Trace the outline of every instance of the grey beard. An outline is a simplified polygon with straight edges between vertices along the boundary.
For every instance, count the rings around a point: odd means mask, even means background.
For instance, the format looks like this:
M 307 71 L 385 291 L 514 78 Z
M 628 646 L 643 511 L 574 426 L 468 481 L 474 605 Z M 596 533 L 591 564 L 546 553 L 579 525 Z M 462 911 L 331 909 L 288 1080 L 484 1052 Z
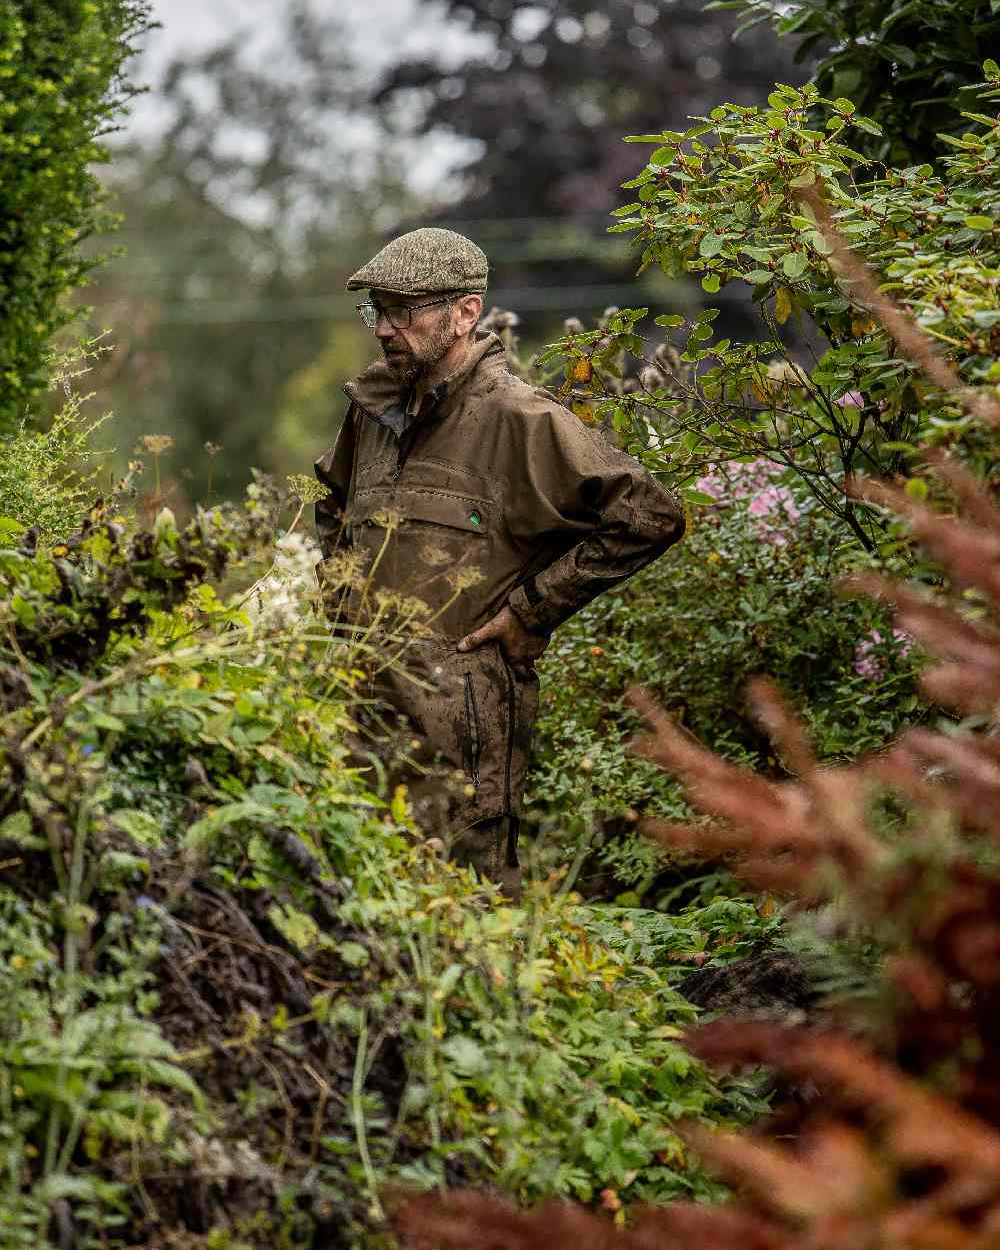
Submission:
M 402 388 L 412 387 L 433 371 L 454 344 L 456 337 L 451 331 L 447 320 L 443 318 L 439 330 L 430 341 L 422 356 L 410 355 L 395 361 L 386 359 L 387 365 Z
M 411 387 L 417 383 L 426 370 L 424 364 L 412 355 L 406 358 L 394 360 L 386 359 L 386 363 L 391 372 L 402 388 Z

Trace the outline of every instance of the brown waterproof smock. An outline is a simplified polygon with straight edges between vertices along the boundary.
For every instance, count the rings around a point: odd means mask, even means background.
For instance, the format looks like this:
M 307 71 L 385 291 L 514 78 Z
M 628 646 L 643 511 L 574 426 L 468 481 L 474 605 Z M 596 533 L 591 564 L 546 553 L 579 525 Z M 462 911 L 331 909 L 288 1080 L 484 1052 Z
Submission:
M 493 334 L 478 335 L 462 368 L 426 397 L 415 419 L 407 413 L 407 400 L 384 362 L 375 363 L 345 388 L 351 402 L 336 444 L 316 462 L 317 479 L 331 491 L 316 507 L 317 531 L 325 560 L 347 544 L 377 563 L 368 596 L 383 589 L 424 600 L 434 612 L 433 637 L 415 642 L 404 665 L 434 687 L 427 691 L 402 670 L 389 673 L 389 696 L 436 752 L 468 778 L 449 820 L 455 831 L 488 817 L 518 813 L 537 708 L 537 678 L 532 665 L 510 665 L 496 644 L 459 654 L 456 643 L 509 605 L 529 630 L 546 634 L 603 591 L 623 581 L 665 551 L 684 531 L 682 507 L 641 465 L 580 421 L 548 391 L 531 386 L 508 371 L 502 342 Z M 482 576 L 452 601 L 455 571 L 474 569 Z M 359 614 L 357 591 L 345 609 L 349 620 Z M 387 535 L 388 512 L 403 518 Z

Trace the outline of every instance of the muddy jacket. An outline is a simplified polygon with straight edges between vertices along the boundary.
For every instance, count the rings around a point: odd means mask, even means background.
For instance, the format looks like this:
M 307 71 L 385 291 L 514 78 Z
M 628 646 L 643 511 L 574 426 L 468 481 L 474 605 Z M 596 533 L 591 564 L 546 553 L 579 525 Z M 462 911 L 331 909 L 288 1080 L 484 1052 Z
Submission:
M 420 597 L 432 608 L 434 637 L 415 644 L 413 655 L 426 689 L 404 673 L 393 673 L 391 698 L 439 753 L 469 779 L 452 819 L 455 827 L 518 810 L 537 705 L 537 678 L 532 667 L 509 665 L 496 643 L 463 655 L 455 643 L 509 605 L 529 630 L 546 634 L 599 594 L 615 586 L 662 553 L 683 534 L 683 512 L 675 498 L 656 483 L 638 462 L 615 448 L 544 391 L 510 374 L 499 338 L 481 334 L 461 369 L 427 396 L 414 420 L 384 363 L 375 363 L 345 389 L 351 402 L 335 446 L 316 462 L 317 477 L 331 494 L 317 505 L 317 530 L 325 559 L 348 544 L 376 565 L 364 603 L 379 589 Z M 360 611 L 359 592 L 355 592 L 347 617 Z M 456 595 L 456 581 L 473 583 Z

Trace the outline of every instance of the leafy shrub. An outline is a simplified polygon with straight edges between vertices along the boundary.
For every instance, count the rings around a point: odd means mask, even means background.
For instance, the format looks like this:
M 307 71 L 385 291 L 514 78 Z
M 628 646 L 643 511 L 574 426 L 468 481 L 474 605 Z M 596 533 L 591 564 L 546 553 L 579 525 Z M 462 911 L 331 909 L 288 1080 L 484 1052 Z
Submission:
M 50 336 L 75 315 L 65 296 L 82 283 L 97 261 L 81 249 L 86 240 L 109 225 L 103 194 L 91 166 L 107 157 L 100 141 L 132 93 L 122 71 L 147 20 L 150 5 L 144 0 L 9 0 L 0 10 L 0 311 L 0 432 L 11 433 L 24 416 L 27 401 L 45 387 Z
M 627 741 L 638 724 L 622 699 L 624 690 L 639 682 L 655 693 L 687 729 L 728 757 L 780 773 L 780 764 L 740 700 L 750 678 L 772 671 L 808 710 L 818 754 L 827 763 L 853 758 L 882 744 L 918 713 L 914 676 L 918 655 L 892 636 L 887 617 L 877 606 L 837 595 L 834 579 L 846 568 L 836 521 L 776 465 L 762 461 L 732 464 L 701 480 L 701 489 L 718 495 L 714 504 L 697 508 L 682 545 L 627 585 L 591 605 L 558 632 L 542 664 L 541 714 L 537 731 L 531 797 L 546 854 L 564 861 L 581 838 L 601 847 L 586 871 L 587 889 L 608 890 L 607 874 L 630 893 L 673 886 L 673 880 L 656 881 L 667 867 L 651 845 L 636 833 L 636 807 L 678 819 L 691 815 L 677 782 L 627 752 Z
M 619 210 L 615 229 L 635 234 L 644 262 L 699 275 L 709 293 L 732 281 L 749 286 L 761 308 L 769 336 L 753 343 L 713 342 L 716 310 L 707 308 L 685 327 L 683 342 L 660 348 L 632 387 L 617 382 L 622 354 L 640 357 L 646 348 L 637 328 L 644 310 L 623 310 L 602 330 L 574 334 L 542 355 L 543 363 L 565 358 L 567 387 L 671 482 L 687 487 L 718 461 L 763 456 L 796 472 L 815 499 L 840 519 L 851 538 L 873 552 L 889 539 L 878 516 L 843 495 L 844 475 L 904 471 L 916 445 L 951 443 L 970 433 L 970 420 L 947 394 L 918 376 L 915 362 L 900 356 L 876 319 L 839 282 L 821 219 L 820 190 L 835 221 L 861 255 L 884 272 L 895 295 L 950 356 L 966 383 L 984 382 L 996 368 L 998 247 L 996 161 L 998 120 L 982 113 L 962 115 L 969 127 L 936 171 L 929 165 L 889 170 L 855 184 L 860 155 L 843 141 L 854 129 L 879 129 L 846 99 L 826 100 L 811 85 L 776 88 L 766 109 L 721 105 L 688 131 L 633 137 L 657 145 L 646 167 L 626 185 L 639 197 Z M 782 339 L 781 326 L 796 314 L 828 344 L 811 367 L 805 367 Z M 987 101 L 1000 97 L 1000 70 L 987 61 L 987 82 L 977 85 Z M 680 315 L 657 318 L 668 330 L 685 324 Z
M 52 367 L 51 388 L 62 393 L 62 404 L 45 429 L 33 428 L 25 418 L 15 432 L 0 437 L 0 517 L 4 518 L 6 540 L 31 530 L 33 541 L 48 544 L 73 532 L 95 495 L 100 454 L 93 447 L 93 436 L 108 416 L 90 417 L 85 409 L 91 396 L 79 392 L 75 380 L 86 373 L 102 345 L 97 341 L 83 344 L 57 357 Z M 124 494 L 129 486 L 127 479 L 111 489 Z
M 824 95 L 849 98 L 862 113 L 879 116 L 883 135 L 859 135 L 861 149 L 871 157 L 899 165 L 924 161 L 940 154 L 947 142 L 941 135 L 959 135 L 956 114 L 970 105 L 970 83 L 975 79 L 983 50 L 992 47 L 998 27 L 996 7 L 987 0 L 957 0 L 944 4 L 928 0 L 722 0 L 709 7 L 738 10 L 742 17 L 741 30 L 768 20 L 780 35 L 800 37 L 797 58 L 819 50 L 820 56 L 811 79 Z
M 131 530 L 99 508 L 52 550 L 9 547 L 0 553 L 0 828 L 2 951 L 13 971 L 0 985 L 0 1071 L 3 1245 L 134 1244 L 171 1240 L 194 1247 L 378 1243 L 385 1233 L 380 1194 L 388 1181 L 487 1180 L 527 1199 L 555 1194 L 615 1202 L 717 1193 L 671 1130 L 678 1116 L 739 1124 L 763 1106 L 754 1085 L 718 1082 L 679 1048 L 677 1035 L 694 1011 L 674 988 L 690 964 L 764 922 L 753 908 L 700 926 L 636 912 L 610 942 L 604 921 L 570 892 L 561 872 L 533 885 L 523 910 L 502 906 L 493 889 L 443 861 L 415 827 L 405 789 L 379 790 L 384 765 L 354 727 L 369 665 L 385 661 L 365 643 L 331 636 L 315 596 L 302 596 L 290 612 L 283 560 L 303 556 L 286 538 L 273 545 L 285 500 L 263 479 L 251 488 L 246 505 L 201 511 L 181 530 L 163 509 L 150 530 Z M 263 567 L 252 587 L 220 599 L 219 578 L 241 575 L 243 584 Z

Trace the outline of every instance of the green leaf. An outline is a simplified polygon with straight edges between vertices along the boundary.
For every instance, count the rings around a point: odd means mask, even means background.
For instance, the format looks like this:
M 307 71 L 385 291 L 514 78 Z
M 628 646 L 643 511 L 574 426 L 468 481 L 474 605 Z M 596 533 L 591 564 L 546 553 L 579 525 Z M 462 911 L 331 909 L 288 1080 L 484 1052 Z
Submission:
M 260 821 L 274 818 L 275 814 L 272 810 L 252 801 L 238 801 L 216 809 L 192 824 L 189 828 L 184 840 L 185 847 L 189 849 L 200 849 L 210 842 L 214 835 L 227 826 L 243 820 L 253 820 Z
M 7 543 L 25 532 L 27 527 L 22 523 L 14 518 L 6 516 L 0 516 L 0 545 Z
M 160 1059 L 153 1058 L 140 1060 L 137 1070 L 147 1082 L 176 1090 L 188 1095 L 198 1108 L 204 1105 L 204 1097 L 199 1087 L 187 1071 L 175 1065 Z M 128 1061 L 121 1065 L 128 1070 Z
M 685 319 L 682 315 L 676 314 L 660 315 L 655 318 L 655 324 L 664 327 L 677 327 L 684 324 Z
M 985 215 L 979 214 L 974 214 L 964 218 L 964 223 L 966 227 L 978 231 L 991 231 L 994 226 L 993 219 Z
M 6 841 L 26 850 L 37 850 L 44 849 L 48 844 L 47 840 L 32 833 L 32 819 L 28 812 L 21 810 L 10 814 L 0 825 L 0 841 Z
M 855 115 L 852 119 L 853 124 L 859 129 L 867 133 L 880 137 L 883 133 L 881 127 L 871 119 Z
M 473 1039 L 463 1034 L 448 1038 L 442 1045 L 442 1050 L 458 1072 L 467 1075 L 474 1075 L 484 1072 L 488 1066 L 487 1056 L 480 1045 Z
M 784 272 L 788 277 L 793 279 L 801 277 L 808 270 L 808 259 L 804 253 L 800 252 L 794 252 L 785 255 L 782 261 L 782 267 Z
M 268 909 L 268 919 L 289 943 L 305 952 L 309 952 L 318 942 L 320 935 L 319 926 L 313 918 L 306 913 L 290 906 L 281 906 L 274 904 Z
M 699 245 L 699 254 L 706 258 L 711 258 L 719 254 L 725 246 L 725 240 L 721 236 L 710 232 L 703 237 Z
M 119 809 L 110 814 L 111 821 L 140 845 L 155 848 L 163 845 L 163 833 L 160 821 L 145 811 L 138 809 Z
M 985 79 L 995 79 L 1000 78 L 1000 66 L 994 59 L 988 59 L 983 63 L 982 70 Z
M 717 293 L 720 288 L 721 282 L 718 274 L 705 275 L 701 282 L 702 288 L 708 293 Z
M 102 885 L 106 887 L 114 887 L 133 878 L 138 874 L 148 876 L 151 870 L 149 860 L 123 851 L 109 850 L 102 855 L 100 862 L 100 872 Z
M 337 946 L 337 953 L 342 961 L 351 967 L 358 968 L 366 966 L 370 962 L 371 954 L 367 947 L 355 941 L 345 941 Z

